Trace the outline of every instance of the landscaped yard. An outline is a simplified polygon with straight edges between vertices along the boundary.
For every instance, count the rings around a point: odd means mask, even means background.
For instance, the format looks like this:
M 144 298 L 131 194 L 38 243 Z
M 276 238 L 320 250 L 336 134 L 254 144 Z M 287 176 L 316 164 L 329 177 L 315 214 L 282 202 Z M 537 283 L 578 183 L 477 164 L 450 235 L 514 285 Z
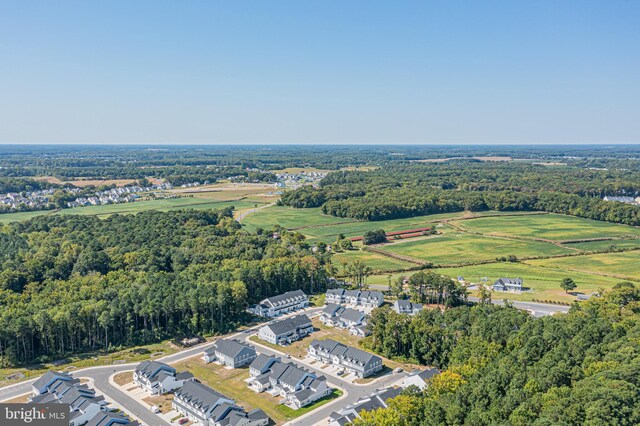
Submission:
M 571 250 L 549 243 L 544 242 L 496 238 L 463 233 L 449 232 L 447 234 L 430 238 L 400 241 L 379 246 L 384 251 L 431 262 L 435 265 L 451 265 L 482 261 L 491 261 L 498 257 L 514 255 L 518 258 L 536 256 L 547 256 L 560 254 L 571 253 Z
M 482 218 L 460 221 L 454 223 L 468 230 L 485 234 L 496 234 L 547 239 L 557 241 L 609 237 L 613 237 L 627 235 L 640 236 L 640 228 L 568 216 L 552 214 L 542 215 L 514 216 Z
M 231 369 L 212 363 L 207 365 L 198 357 L 194 357 L 173 366 L 179 370 L 188 370 L 200 381 L 221 393 L 233 399 L 247 410 L 257 408 L 261 409 L 278 424 L 282 424 L 309 411 L 327 403 L 331 400 L 340 396 L 341 392 L 337 391 L 329 397 L 299 410 L 293 410 L 279 403 L 281 397 L 273 397 L 266 392 L 256 393 L 248 387 L 245 381 L 249 376 L 248 368 Z

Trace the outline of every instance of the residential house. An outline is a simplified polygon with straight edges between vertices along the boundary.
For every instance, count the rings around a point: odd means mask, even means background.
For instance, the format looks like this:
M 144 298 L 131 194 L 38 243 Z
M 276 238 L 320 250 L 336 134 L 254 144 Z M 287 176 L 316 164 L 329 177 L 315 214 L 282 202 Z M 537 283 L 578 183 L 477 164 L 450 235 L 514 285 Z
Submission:
M 383 364 L 381 358 L 368 352 L 355 348 L 344 345 L 332 339 L 315 340 L 309 345 L 308 352 L 309 356 L 317 360 L 327 364 L 333 364 L 342 368 L 350 373 L 362 378 L 367 377 L 383 369 Z
M 417 313 L 423 309 L 422 304 L 417 303 L 413 303 L 407 299 L 397 300 L 394 303 L 393 308 L 396 313 L 413 315 Z
M 353 326 L 349 328 L 349 330 L 350 334 L 356 336 L 360 337 L 364 337 L 368 336 L 372 333 L 371 332 L 368 326 L 363 324 L 364 325 Z
M 134 372 L 133 377 L 134 383 L 151 394 L 154 395 L 167 393 L 181 387 L 184 383 L 193 379 L 193 375 L 188 372 L 177 373 L 175 368 L 161 362 L 155 361 L 144 361 L 137 366 Z
M 235 404 L 235 401 L 204 385 L 196 381 L 189 381 L 180 389 L 175 392 L 172 404 L 173 409 L 184 415 L 190 420 L 196 424 L 202 426 L 265 426 L 270 423 L 271 419 L 261 410 L 257 409 L 247 413 L 243 408 Z
M 329 417 L 329 426 L 343 426 L 351 423 L 355 420 L 360 418 L 360 414 L 364 411 L 372 411 L 381 408 L 387 408 L 389 400 L 398 396 L 403 389 L 390 387 L 375 392 L 370 395 L 359 399 L 354 405 L 348 405 L 336 412 L 332 412 Z
M 370 309 L 381 306 L 384 302 L 384 295 L 378 291 L 363 291 L 355 290 L 331 289 L 326 292 L 325 297 L 325 303 L 330 304 L 345 304 L 354 307 L 360 307 Z
M 494 291 L 522 291 L 522 287 L 523 281 L 521 278 L 500 278 L 494 282 L 492 287 Z
M 305 315 L 303 314 L 273 322 L 262 327 L 258 330 L 258 337 L 265 341 L 273 344 L 284 345 L 289 344 L 306 336 L 313 332 L 313 326 L 311 320 Z
M 320 317 L 320 321 L 327 325 L 342 328 L 349 328 L 366 324 L 365 320 L 366 316 L 364 312 L 359 310 L 344 307 L 336 304 L 330 303 L 324 308 Z
M 248 308 L 248 311 L 256 315 L 270 318 L 298 310 L 303 309 L 309 305 L 309 300 L 306 294 L 301 290 L 295 290 L 279 295 L 264 299 L 259 304 L 253 305 Z
M 330 394 L 332 390 L 327 384 L 325 376 L 318 376 L 314 373 L 299 367 L 291 363 L 283 363 L 273 357 L 269 363 L 266 359 L 262 359 L 259 365 L 256 365 L 252 372 L 255 375 L 250 376 L 249 387 L 258 393 L 269 390 L 272 395 L 279 395 L 283 397 L 282 403 L 286 404 L 292 408 L 298 409 Z M 270 369 L 266 370 L 266 365 L 270 365 Z M 255 374 L 261 371 L 263 371 L 259 374 Z
M 441 373 L 437 368 L 430 368 L 425 370 L 417 370 L 413 372 L 404 378 L 402 387 L 406 388 L 413 385 L 418 387 L 419 389 L 424 390 L 428 385 L 428 381 L 433 377 Z
M 89 420 L 84 426 L 140 426 L 139 422 L 130 420 L 129 418 L 120 413 L 116 413 L 107 411 L 103 411 L 98 413 Z
M 251 364 L 250 363 L 249 369 L 250 377 L 256 377 L 267 372 L 275 363 L 281 362 L 280 358 L 269 356 L 265 354 L 259 354 Z
M 35 381 L 32 385 L 32 391 L 33 395 L 37 395 L 46 393 L 50 391 L 50 389 L 54 388 L 64 382 L 80 383 L 78 379 L 74 379 L 71 374 L 62 372 L 52 371 L 48 371 Z
M 211 346 L 204 350 L 202 359 L 207 363 L 214 361 L 233 368 L 238 368 L 251 363 L 256 357 L 256 352 L 254 348 L 250 346 L 234 340 L 228 339 L 219 339 Z

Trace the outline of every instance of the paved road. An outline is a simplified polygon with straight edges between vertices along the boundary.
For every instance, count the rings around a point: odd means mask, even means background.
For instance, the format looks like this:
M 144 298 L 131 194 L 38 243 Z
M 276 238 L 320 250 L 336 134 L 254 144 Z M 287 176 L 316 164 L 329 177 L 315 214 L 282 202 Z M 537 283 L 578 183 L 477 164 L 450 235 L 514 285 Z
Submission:
M 567 313 L 571 307 L 564 305 L 560 305 L 548 304 L 533 302 L 509 301 L 515 308 L 531 312 L 534 316 L 539 317 L 561 313 Z M 498 305 L 504 305 L 504 300 L 500 299 L 492 300 L 492 303 Z M 468 300 L 475 302 L 479 302 L 478 297 L 469 297 Z
M 109 377 L 116 373 L 133 370 L 138 363 L 128 363 L 130 364 L 111 365 L 85 368 L 72 371 L 74 377 L 86 377 L 92 380 L 95 388 L 106 395 L 107 399 L 115 401 L 121 405 L 126 412 L 137 418 L 147 426 L 170 426 L 170 424 L 153 413 L 140 403 L 109 383 Z M 31 392 L 32 383 L 38 378 L 36 378 L 0 389 L 0 401 L 14 398 Z M 207 342 L 179 352 L 156 359 L 169 364 L 175 363 L 200 354 L 211 342 Z M 310 315 L 319 312 L 322 308 L 310 308 L 304 312 Z M 248 332 L 255 332 L 262 324 L 251 328 Z M 238 332 L 231 337 L 240 336 L 246 332 Z M 299 311 L 291 315 L 299 314 Z

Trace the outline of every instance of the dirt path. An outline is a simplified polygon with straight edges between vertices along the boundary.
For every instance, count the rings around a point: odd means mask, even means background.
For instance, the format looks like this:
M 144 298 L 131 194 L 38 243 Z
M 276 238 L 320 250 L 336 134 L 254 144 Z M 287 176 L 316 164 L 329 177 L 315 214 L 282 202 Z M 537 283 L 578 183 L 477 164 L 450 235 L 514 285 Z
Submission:
M 268 204 L 255 208 L 250 209 L 245 211 L 239 212 L 238 213 L 235 220 L 242 224 L 242 220 L 248 215 L 252 213 L 254 213 L 262 209 L 263 209 L 276 205 L 276 201 L 272 203 Z

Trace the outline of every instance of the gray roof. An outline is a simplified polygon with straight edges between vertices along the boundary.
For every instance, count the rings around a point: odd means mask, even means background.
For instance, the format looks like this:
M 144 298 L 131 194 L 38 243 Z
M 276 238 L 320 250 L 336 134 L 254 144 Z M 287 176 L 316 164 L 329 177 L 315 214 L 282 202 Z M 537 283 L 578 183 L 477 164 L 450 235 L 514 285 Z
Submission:
M 293 387 L 300 383 L 306 375 L 311 375 L 315 378 L 315 374 L 309 372 L 303 369 L 292 364 L 288 364 L 287 363 L 288 367 L 280 377 L 279 380 L 282 383 Z
M 224 355 L 234 359 L 243 353 L 251 353 L 255 354 L 255 349 L 245 344 L 239 342 L 235 340 L 227 339 L 219 339 L 209 348 L 204 352 L 210 353 L 211 350 L 220 352 Z
M 339 289 L 333 289 L 327 290 L 326 294 L 332 295 L 343 296 L 345 292 L 345 289 L 341 288 L 337 288 Z
M 254 361 L 250 364 L 250 368 L 252 368 L 261 371 L 266 367 L 267 367 L 272 363 L 279 362 L 280 360 L 281 359 L 277 358 L 264 354 L 259 354 Z
M 177 373 L 175 377 L 177 381 L 178 380 L 186 380 L 190 379 L 194 377 L 193 374 L 187 371 L 182 371 L 184 372 Z
M 259 303 L 269 305 L 275 307 L 281 305 L 286 304 L 296 299 L 300 299 L 307 298 L 306 294 L 301 290 L 296 290 L 288 292 L 278 295 L 267 298 Z
M 521 286 L 523 282 L 524 281 L 520 278 L 500 278 L 494 283 L 497 284 Z
M 104 426 L 112 424 L 115 425 L 125 425 L 130 426 L 139 425 L 138 421 L 132 421 L 127 417 L 119 413 L 115 413 L 104 411 L 100 411 L 85 424 L 85 426 Z
M 340 315 L 340 319 L 347 321 L 354 322 L 359 322 L 363 320 L 365 316 L 364 312 L 354 309 L 350 308 L 346 308 Z
M 157 361 L 142 361 L 136 368 L 136 372 L 141 375 L 150 379 L 153 377 L 154 373 L 161 371 L 169 371 L 175 374 L 176 370 L 172 367 L 164 363 Z
M 373 354 L 359 349 L 344 345 L 331 339 L 327 339 L 322 341 L 314 340 L 311 344 L 311 346 L 317 346 L 328 352 L 333 356 L 337 356 L 341 359 L 344 359 L 358 365 L 364 366 L 375 360 L 381 360 L 381 358 Z
M 380 300 L 384 300 L 384 296 L 382 292 L 378 291 L 363 291 L 360 295 L 361 298 L 372 298 Z
M 175 397 L 182 400 L 190 402 L 194 406 L 198 407 L 201 411 L 206 412 L 216 404 L 221 399 L 233 400 L 197 381 L 186 381 L 183 387 L 175 391 Z
M 302 327 L 311 325 L 312 323 L 310 319 L 306 315 L 302 314 L 289 318 L 278 321 L 276 321 L 271 324 L 265 325 L 272 330 L 275 335 L 281 335 L 293 332 Z
M 57 379 L 66 381 L 67 380 L 71 380 L 74 378 L 68 373 L 60 372 L 51 370 L 44 374 L 33 383 L 33 386 L 38 389 L 48 385 Z
M 322 313 L 327 315 L 332 316 L 334 315 L 340 311 L 345 309 L 340 305 L 333 303 L 328 303 L 323 310 Z

